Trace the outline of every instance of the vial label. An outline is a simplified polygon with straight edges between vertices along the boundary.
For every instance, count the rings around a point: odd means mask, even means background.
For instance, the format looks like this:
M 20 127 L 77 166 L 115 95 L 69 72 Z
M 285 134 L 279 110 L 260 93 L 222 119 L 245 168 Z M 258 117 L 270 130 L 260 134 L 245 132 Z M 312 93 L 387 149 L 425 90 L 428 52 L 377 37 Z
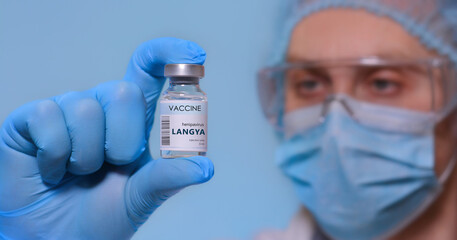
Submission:
M 162 100 L 160 103 L 160 150 L 175 151 L 190 151 L 207 152 L 207 102 L 201 101 L 169 100 Z

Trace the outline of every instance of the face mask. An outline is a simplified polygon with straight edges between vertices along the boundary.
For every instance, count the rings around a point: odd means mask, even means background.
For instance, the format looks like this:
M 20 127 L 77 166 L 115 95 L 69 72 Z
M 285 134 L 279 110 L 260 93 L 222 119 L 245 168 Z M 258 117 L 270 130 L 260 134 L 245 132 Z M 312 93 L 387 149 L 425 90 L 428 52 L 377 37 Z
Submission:
M 393 231 L 427 205 L 437 196 L 442 186 L 434 174 L 434 153 L 433 118 L 431 114 L 398 109 L 359 102 L 343 96 L 329 104 L 324 122 L 320 123 L 307 120 L 313 119 L 320 114 L 322 107 L 313 107 L 292 112 L 284 117 L 284 123 L 290 130 L 285 132 L 289 140 L 285 140 L 278 150 L 277 155 L 278 164 L 285 174 L 292 180 L 299 198 L 315 219 L 324 232 L 336 239 L 372 239 Z M 292 132 L 301 132 L 293 136 Z M 358 110 L 353 113 L 350 109 Z

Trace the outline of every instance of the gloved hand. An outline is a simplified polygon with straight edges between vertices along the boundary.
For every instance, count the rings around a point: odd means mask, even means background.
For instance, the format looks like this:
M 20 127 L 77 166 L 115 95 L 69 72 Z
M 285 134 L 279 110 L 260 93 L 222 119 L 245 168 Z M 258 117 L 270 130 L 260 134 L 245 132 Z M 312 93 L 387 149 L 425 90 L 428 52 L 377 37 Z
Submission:
M 0 239 L 129 239 L 141 224 L 145 222 L 149 215 L 168 198 L 184 187 L 208 181 L 213 176 L 213 166 L 209 158 L 199 157 L 151 160 L 147 141 L 152 125 L 156 103 L 164 83 L 163 70 L 165 63 L 185 63 L 204 64 L 206 53 L 196 43 L 172 38 L 160 38 L 142 44 L 133 55 L 123 81 L 107 82 L 84 92 L 72 92 L 46 100 L 34 101 L 19 108 L 6 119 L 0 131 Z

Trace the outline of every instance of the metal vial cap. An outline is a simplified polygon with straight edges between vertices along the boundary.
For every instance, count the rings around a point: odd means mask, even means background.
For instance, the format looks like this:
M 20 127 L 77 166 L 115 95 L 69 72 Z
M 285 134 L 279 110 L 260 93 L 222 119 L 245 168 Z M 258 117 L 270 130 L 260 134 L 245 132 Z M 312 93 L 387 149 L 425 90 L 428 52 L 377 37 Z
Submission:
M 167 77 L 194 77 L 203 78 L 204 76 L 204 67 L 203 65 L 193 64 L 166 64 L 165 67 L 164 72 L 164 76 Z

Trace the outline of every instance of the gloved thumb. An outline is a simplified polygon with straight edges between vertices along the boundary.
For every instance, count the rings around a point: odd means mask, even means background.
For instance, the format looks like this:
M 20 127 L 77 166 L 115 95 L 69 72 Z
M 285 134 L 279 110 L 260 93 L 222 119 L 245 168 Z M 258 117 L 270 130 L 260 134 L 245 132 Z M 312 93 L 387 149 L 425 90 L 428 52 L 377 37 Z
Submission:
M 175 38 L 158 38 L 146 42 L 140 45 L 133 54 L 130 61 L 125 75 L 123 80 L 133 82 L 139 86 L 142 91 L 146 101 L 147 133 L 150 130 L 152 125 L 156 103 L 160 95 L 165 80 L 164 75 L 164 66 L 167 64 L 179 63 L 202 64 L 206 61 L 206 54 L 204 50 L 194 42 Z
M 128 217 L 135 229 L 145 222 L 151 213 L 166 200 L 187 186 L 203 183 L 211 179 L 214 173 L 214 168 L 212 163 L 208 158 L 200 156 L 196 156 L 187 158 L 163 159 L 152 160 L 131 176 L 127 183 L 125 191 L 125 199 Z

